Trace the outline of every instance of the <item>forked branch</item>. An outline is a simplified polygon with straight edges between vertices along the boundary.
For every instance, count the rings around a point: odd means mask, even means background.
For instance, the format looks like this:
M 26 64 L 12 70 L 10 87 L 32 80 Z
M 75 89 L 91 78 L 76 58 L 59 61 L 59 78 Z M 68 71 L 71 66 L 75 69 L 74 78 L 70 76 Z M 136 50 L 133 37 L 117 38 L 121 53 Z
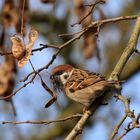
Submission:
M 119 60 L 116 65 L 108 80 L 114 80 L 118 79 L 118 78 L 120 75 L 126 63 L 135 50 L 137 43 L 140 31 L 140 17 L 138 17 L 134 28 L 129 41 L 128 44 Z M 70 133 L 69 134 L 65 139 L 66 140 L 71 140 L 75 139 L 75 138 L 79 133 L 80 132 L 81 132 L 86 122 L 89 118 L 96 110 L 99 105 L 100 101 L 96 102 L 88 111 L 86 111 L 79 121 L 77 123 Z M 123 18 L 119 18 L 118 20 L 122 19 Z M 122 121 L 121 121 L 122 123 L 120 125 L 124 122 Z M 125 118 L 124 116 L 124 118 L 123 121 Z

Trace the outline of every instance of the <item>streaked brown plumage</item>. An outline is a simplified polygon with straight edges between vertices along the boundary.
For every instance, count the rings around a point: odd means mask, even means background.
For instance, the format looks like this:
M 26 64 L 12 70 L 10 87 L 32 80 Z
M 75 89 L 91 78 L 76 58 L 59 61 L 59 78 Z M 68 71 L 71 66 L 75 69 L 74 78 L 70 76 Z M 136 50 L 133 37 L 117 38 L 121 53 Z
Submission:
M 105 91 L 112 89 L 116 89 L 118 85 L 118 82 L 114 81 L 107 81 L 102 75 L 84 70 L 78 69 L 71 66 L 71 65 L 66 64 L 64 65 L 60 65 L 56 67 L 52 70 L 52 74 L 50 78 L 55 88 L 61 89 L 67 96 L 73 100 L 82 104 L 86 107 L 88 107 L 94 102 L 96 98 L 100 97 Z

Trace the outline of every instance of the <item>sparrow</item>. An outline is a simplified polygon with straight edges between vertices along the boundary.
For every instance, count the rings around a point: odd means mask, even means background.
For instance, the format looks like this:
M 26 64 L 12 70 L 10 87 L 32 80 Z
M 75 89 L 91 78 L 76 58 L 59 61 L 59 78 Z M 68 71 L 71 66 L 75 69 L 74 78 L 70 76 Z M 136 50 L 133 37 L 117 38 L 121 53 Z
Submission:
M 65 64 L 63 65 L 56 66 L 53 70 L 52 68 L 50 79 L 53 85 L 55 91 L 56 89 L 60 90 L 65 94 L 71 99 L 83 105 L 84 105 L 85 108 L 87 108 L 99 97 L 105 93 L 105 91 L 111 90 L 112 89 L 114 90 L 118 88 L 119 81 L 109 81 L 105 80 L 105 77 L 97 73 L 91 72 L 87 70 L 84 70 L 76 68 L 68 64 Z

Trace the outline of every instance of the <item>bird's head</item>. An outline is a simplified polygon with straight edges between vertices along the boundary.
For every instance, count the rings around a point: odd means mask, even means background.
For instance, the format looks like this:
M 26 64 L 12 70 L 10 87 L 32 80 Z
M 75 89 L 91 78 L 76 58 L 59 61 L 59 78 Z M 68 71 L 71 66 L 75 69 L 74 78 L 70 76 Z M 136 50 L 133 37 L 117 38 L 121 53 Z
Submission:
M 73 69 L 73 67 L 72 66 L 68 64 L 63 64 L 65 65 L 61 65 L 57 66 L 52 70 L 50 78 L 53 84 L 54 88 L 54 89 L 58 89 L 63 90 L 63 88 L 67 82 L 72 73 Z

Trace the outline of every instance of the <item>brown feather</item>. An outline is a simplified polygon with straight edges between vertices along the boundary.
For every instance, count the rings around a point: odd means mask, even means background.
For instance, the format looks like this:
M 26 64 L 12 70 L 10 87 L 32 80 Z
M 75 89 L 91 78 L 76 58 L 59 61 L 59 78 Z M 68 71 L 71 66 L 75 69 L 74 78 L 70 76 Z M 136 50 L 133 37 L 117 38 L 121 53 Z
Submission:
M 72 70 L 73 68 L 71 65 L 67 64 L 63 65 L 60 65 L 56 67 L 52 70 L 52 74 L 56 74 L 57 72 L 62 71 L 62 70 L 67 72 Z
M 96 83 L 100 81 L 105 81 L 105 78 L 99 74 L 90 72 L 85 70 L 75 69 L 74 70 L 71 76 L 66 85 L 66 88 L 68 88 L 72 91 L 79 90 L 91 85 Z M 70 84 L 72 83 L 74 82 L 74 84 Z
M 106 78 L 101 75 L 96 73 L 94 73 L 84 70 L 76 69 L 74 69 L 72 74 L 70 78 L 68 80 L 65 86 L 66 91 L 65 92 L 67 96 L 73 100 L 82 104 L 87 107 L 91 105 L 91 104 L 95 99 L 99 97 L 106 91 L 110 89 L 115 87 L 115 83 L 107 81 L 104 79 Z

